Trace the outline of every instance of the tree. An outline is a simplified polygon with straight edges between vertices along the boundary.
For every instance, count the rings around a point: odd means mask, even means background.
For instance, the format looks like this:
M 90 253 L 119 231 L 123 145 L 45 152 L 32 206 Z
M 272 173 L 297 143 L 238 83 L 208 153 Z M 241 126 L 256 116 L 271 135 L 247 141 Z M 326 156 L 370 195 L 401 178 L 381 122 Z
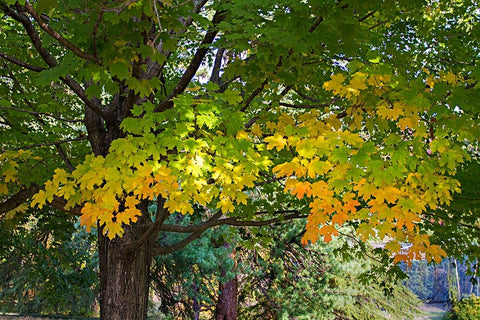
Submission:
M 448 204 L 460 187 L 454 176 L 463 163 L 471 162 L 471 151 L 478 147 L 479 128 L 478 91 L 478 9 L 473 1 L 363 1 L 353 0 L 261 1 L 133 1 L 97 2 L 41 0 L 32 2 L 1 0 L 0 38 L 2 96 L 0 120 L 2 133 L 1 176 L 2 218 L 27 202 L 47 215 L 57 209 L 79 216 L 84 227 L 98 229 L 101 319 L 145 319 L 147 310 L 148 276 L 152 257 L 177 251 L 209 229 L 220 225 L 257 226 L 308 216 L 303 242 L 329 241 L 343 224 L 353 225 L 360 241 L 367 241 L 372 235 L 384 240 L 395 262 L 422 257 L 439 262 L 446 252 L 430 240 L 427 212 Z M 192 214 L 194 205 L 203 208 L 203 222 L 186 226 L 164 222 L 172 213 Z M 164 233 L 185 234 L 179 242 L 163 247 L 157 238 Z M 156 213 L 147 209 L 155 201 Z
M 98 289 L 98 261 L 92 234 L 72 228 L 71 221 L 73 217 L 63 214 L 62 219 L 54 220 L 49 217 L 41 217 L 36 221 L 31 221 L 28 216 L 17 216 L 0 222 L 0 309 L 2 313 L 11 312 L 33 314 L 67 314 L 77 316 L 88 316 L 94 314 Z M 11 221 L 17 219 L 24 221 Z M 55 227 L 52 223 L 58 223 Z

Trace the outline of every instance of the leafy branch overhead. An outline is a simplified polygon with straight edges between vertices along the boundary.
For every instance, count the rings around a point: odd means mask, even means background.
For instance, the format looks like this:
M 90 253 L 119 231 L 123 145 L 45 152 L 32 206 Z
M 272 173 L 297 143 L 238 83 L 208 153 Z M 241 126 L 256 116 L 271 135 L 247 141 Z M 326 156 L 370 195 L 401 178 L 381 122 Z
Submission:
M 449 206 L 462 188 L 455 175 L 468 162 L 478 162 L 479 115 L 478 102 L 478 36 L 478 11 L 474 3 L 453 1 L 428 1 L 424 4 L 407 1 L 162 1 L 138 1 L 103 3 L 44 1 L 32 2 L 0 1 L 1 74 L 0 129 L 2 133 L 0 165 L 1 214 L 6 214 L 30 199 L 33 207 L 49 206 L 80 215 L 81 223 L 89 229 L 97 227 L 111 240 L 123 236 L 129 226 L 146 222 L 144 232 L 125 248 L 130 252 L 164 232 L 186 233 L 188 237 L 172 247 L 155 247 L 158 254 L 179 250 L 209 229 L 217 225 L 256 226 L 307 217 L 303 243 L 332 240 L 343 226 L 353 226 L 359 240 L 380 239 L 396 261 L 425 257 L 438 262 L 447 252 L 431 239 L 431 212 Z M 199 206 L 204 210 L 204 223 L 187 227 L 164 224 L 167 217 L 173 213 L 190 214 Z M 153 202 L 159 203 L 156 214 L 147 209 Z M 479 226 L 477 217 L 470 225 Z

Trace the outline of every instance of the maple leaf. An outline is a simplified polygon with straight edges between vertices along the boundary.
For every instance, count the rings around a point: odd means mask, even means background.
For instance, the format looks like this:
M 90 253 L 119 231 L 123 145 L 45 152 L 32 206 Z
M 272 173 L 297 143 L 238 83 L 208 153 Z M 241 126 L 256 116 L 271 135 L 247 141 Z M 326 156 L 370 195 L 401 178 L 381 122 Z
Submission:
M 388 186 L 388 187 L 377 189 L 375 191 L 372 195 L 376 198 L 378 204 L 379 203 L 380 203 L 384 201 L 384 200 L 388 203 L 393 204 L 397 201 L 399 197 L 403 193 L 397 188 L 392 186 Z
M 7 184 L 1 183 L 0 184 L 0 195 L 4 194 L 8 194 L 8 188 Z
M 39 209 L 42 209 L 46 202 L 46 192 L 43 190 L 41 190 L 37 192 L 32 198 L 31 206 L 33 207 L 38 206 Z
M 358 226 L 356 231 L 357 233 L 364 242 L 366 242 L 371 237 L 376 235 L 375 231 L 372 225 L 363 222 Z
M 331 80 L 324 83 L 323 86 L 326 90 L 331 91 L 332 91 L 336 94 L 340 94 L 340 93 L 344 92 L 344 87 L 343 83 L 345 79 L 345 77 L 341 74 L 336 74 L 331 76 Z
M 276 134 L 273 136 L 267 137 L 263 140 L 267 143 L 267 150 L 270 150 L 275 148 L 279 151 L 283 149 L 287 144 L 287 140 L 281 135 L 280 134 Z
M 307 222 L 307 226 L 306 231 L 302 237 L 301 242 L 304 245 L 306 245 L 310 243 L 316 243 L 319 239 L 319 233 L 316 224 L 314 228 L 309 227 Z
M 337 229 L 336 229 L 334 225 L 323 225 L 318 231 L 319 234 L 324 236 L 324 241 L 327 243 L 329 243 L 332 239 L 333 236 L 337 236 L 339 234 Z
M 233 212 L 235 208 L 233 204 L 233 202 L 230 197 L 227 197 L 225 196 L 221 198 L 216 207 L 222 210 L 223 213 Z
M 121 223 L 117 222 L 110 222 L 105 225 L 105 232 L 108 238 L 111 240 L 118 236 L 119 237 L 123 236 L 124 230 Z
M 346 210 L 340 210 L 330 218 L 332 223 L 333 224 L 337 223 L 335 224 L 342 225 L 345 221 L 349 220 L 349 217 Z
M 294 159 L 290 162 L 288 162 L 280 164 L 274 167 L 272 170 L 276 175 L 278 177 L 286 177 L 291 176 L 295 174 L 300 177 L 303 176 L 306 171 L 304 167 L 298 162 L 300 161 L 294 161 L 297 159 Z
M 307 182 L 302 182 L 295 179 L 288 179 L 285 183 L 285 190 L 290 192 L 291 194 L 296 195 L 298 199 L 302 199 L 305 195 L 309 197 L 312 193 L 311 183 Z
M 447 253 L 440 246 L 436 245 L 429 245 L 425 250 L 426 258 L 428 262 L 435 261 L 436 263 L 440 263 L 443 259 L 443 258 L 447 257 Z

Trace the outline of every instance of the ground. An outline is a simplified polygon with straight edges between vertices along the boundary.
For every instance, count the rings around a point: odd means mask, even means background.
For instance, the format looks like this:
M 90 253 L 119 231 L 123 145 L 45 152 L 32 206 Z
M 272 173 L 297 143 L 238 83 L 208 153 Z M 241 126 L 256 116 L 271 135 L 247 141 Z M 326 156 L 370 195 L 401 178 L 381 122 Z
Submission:
M 447 312 L 445 305 L 441 304 L 425 304 L 420 308 L 425 312 L 425 316 L 420 317 L 414 320 L 440 320 L 444 318 Z

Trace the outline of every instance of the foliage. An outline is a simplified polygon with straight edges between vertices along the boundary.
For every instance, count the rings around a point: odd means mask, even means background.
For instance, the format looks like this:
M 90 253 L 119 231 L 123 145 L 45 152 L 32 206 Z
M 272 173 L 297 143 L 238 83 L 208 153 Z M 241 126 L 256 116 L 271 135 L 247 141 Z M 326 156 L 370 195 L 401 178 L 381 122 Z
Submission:
M 236 254 L 241 257 L 241 285 L 239 297 L 240 309 L 239 318 L 244 319 L 334 319 L 338 318 L 359 319 L 379 319 L 400 318 L 408 315 L 412 316 L 418 314 L 418 299 L 402 285 L 400 279 L 387 272 L 379 272 L 379 263 L 353 247 L 347 238 L 339 238 L 327 244 L 320 241 L 314 245 L 302 246 L 300 242 L 301 223 L 295 226 L 287 225 L 274 227 L 264 231 L 274 238 L 266 248 Z M 348 248 L 350 255 L 345 252 L 345 243 Z M 376 276 L 369 275 L 372 271 Z
M 179 14 L 167 3 L 162 8 L 160 17 L 150 6 L 139 2 L 120 9 L 110 8 L 117 16 L 100 6 L 77 17 L 82 21 L 97 21 L 89 16 L 99 14 L 108 25 L 101 46 L 93 42 L 94 55 L 86 54 L 88 41 L 85 37 L 76 38 L 79 49 L 65 39 L 59 42 L 71 52 L 54 46 L 63 59 L 58 66 L 37 50 L 50 68 L 39 73 L 38 85 L 70 74 L 76 79 L 96 79 L 80 97 L 90 108 L 101 116 L 107 111 L 92 107 L 89 98 L 100 97 L 110 104 L 119 96 L 116 81 L 123 81 L 139 98 L 119 127 L 125 134 L 112 141 L 107 154 L 90 155 L 70 173 L 59 167 L 42 190 L 35 195 L 33 203 L 42 206 L 57 196 L 65 198 L 67 209 L 82 203 L 82 224 L 90 228 L 99 221 L 105 234 L 112 239 L 124 233 L 122 225 L 136 222 L 141 213 L 137 207 L 141 201 L 162 197 L 169 212 L 193 213 L 192 203 L 215 207 L 227 214 L 255 201 L 245 192 L 263 180 L 261 172 L 273 171 L 277 178 L 285 179 L 283 190 L 298 199 L 308 198 L 310 214 L 303 242 L 314 241 L 321 235 L 327 242 L 345 222 L 355 221 L 358 236 L 365 240 L 374 233 L 392 239 L 386 247 L 400 260 L 413 259 L 425 251 L 427 259 L 439 261 L 446 252 L 430 241 L 422 226 L 422 212 L 451 202 L 453 192 L 460 191 L 458 181 L 451 177 L 462 163 L 471 158 L 463 145 L 466 140 L 476 144 L 478 135 L 477 114 L 468 102 L 476 93 L 475 67 L 452 62 L 442 64 L 447 70 L 435 70 L 428 55 L 419 57 L 419 61 L 405 65 L 405 51 L 396 52 L 390 40 L 400 36 L 404 29 L 412 30 L 415 41 L 428 45 L 435 33 L 446 34 L 470 30 L 475 22 L 475 9 L 466 3 L 432 2 L 427 8 L 406 2 L 394 6 L 354 3 L 330 8 L 340 19 L 313 16 L 311 20 L 300 19 L 308 12 L 323 11 L 329 4 L 321 2 L 277 3 L 272 10 L 257 17 L 245 14 L 245 4 L 221 2 L 207 4 L 207 12 L 215 12 L 212 23 L 216 29 L 210 30 L 204 18 L 191 31 L 207 30 L 205 36 L 222 35 L 215 45 L 233 52 L 241 50 L 247 41 L 231 22 L 244 26 L 247 31 L 262 34 L 257 43 L 250 42 L 252 62 L 242 67 L 235 63 L 224 67 L 225 79 L 231 86 L 224 91 L 213 81 L 207 85 L 190 78 L 192 85 L 182 83 L 182 93 L 175 87 L 167 98 L 175 98 L 172 105 L 166 100 L 158 78 L 139 78 L 134 69 L 149 59 L 162 64 L 168 57 L 146 45 L 130 46 L 127 34 L 138 35 L 162 17 L 173 29 L 176 21 L 167 15 Z M 330 62 L 321 56 L 325 46 L 331 50 L 331 58 L 347 55 L 356 56 L 342 69 L 334 65 L 305 79 L 300 79 L 296 74 L 304 74 L 307 62 L 318 58 L 320 67 Z M 59 26 L 60 17 L 72 19 L 71 13 L 79 4 L 56 4 L 52 7 L 39 3 L 37 9 L 50 11 L 49 27 L 36 20 L 47 33 Z M 277 22 L 308 24 L 289 39 L 301 45 L 284 57 L 283 53 L 289 45 L 286 37 L 276 38 Z M 334 102 L 310 111 L 297 112 L 305 98 L 299 93 L 307 89 L 319 98 L 333 97 Z M 18 177 L 14 159 L 4 158 L 4 194 L 12 189 L 11 182 L 26 184 L 33 182 Z M 9 90 L 8 117 L 26 103 L 14 98 L 15 82 L 20 82 L 13 69 L 4 69 L 14 81 Z M 20 18 L 6 2 L 2 6 L 6 18 L 4 37 L 10 36 Z M 140 13 L 152 17 L 129 27 L 131 32 L 114 33 L 115 27 L 126 24 L 130 17 Z M 243 125 L 262 108 L 264 102 L 273 103 L 252 127 Z M 377 23 L 406 10 L 408 17 L 379 27 Z M 378 55 L 383 49 L 398 58 L 363 56 L 361 52 L 368 49 Z M 315 28 L 326 20 L 337 27 L 322 31 L 321 40 L 311 35 L 320 35 Z M 360 19 L 356 31 L 347 39 L 345 32 L 349 28 L 351 18 Z M 268 74 L 273 82 L 266 89 L 261 76 L 252 69 Z M 168 66 L 175 74 L 184 57 L 175 55 L 179 59 Z M 413 242 L 407 254 L 401 253 L 399 242 Z M 186 45 L 195 39 L 187 38 L 169 46 Z M 183 13 L 193 9 L 190 4 L 177 8 Z M 462 20 L 451 22 L 452 14 L 464 15 Z M 33 6 L 27 3 L 25 9 L 36 18 Z M 69 33 L 74 36 L 80 29 L 73 23 Z M 68 131 L 78 131 L 82 126 L 68 125 Z M 461 57 L 468 58 L 475 50 L 465 50 Z M 452 23 L 441 28 L 438 21 L 443 19 Z M 61 109 L 47 103 L 46 108 L 56 112 Z M 234 75 L 244 82 L 227 81 Z M 368 39 L 367 45 L 361 45 L 358 39 Z M 255 89 L 257 85 L 264 93 L 260 96 Z M 6 125 L 5 129 L 14 134 L 12 126 Z M 340 36 L 342 44 L 331 42 Z M 24 36 L 20 33 L 8 41 Z M 95 33 L 99 25 L 91 25 Z M 381 37 L 388 33 L 388 41 Z
M 351 0 L 179 1 L 123 1 L 106 2 L 45 0 L 27 1 L 0 0 L 0 133 L 0 220 L 4 220 L 31 205 L 45 214 L 52 207 L 80 216 L 83 227 L 98 228 L 101 254 L 133 259 L 131 253 L 142 247 L 152 257 L 179 251 L 210 228 L 222 225 L 258 226 L 307 217 L 303 244 L 332 240 L 345 227 L 352 228 L 360 247 L 373 238 L 385 244 L 384 264 L 422 258 L 439 263 L 448 253 L 462 251 L 464 242 L 451 241 L 453 235 L 466 240 L 469 256 L 478 252 L 478 212 L 470 205 L 454 207 L 459 193 L 470 187 L 463 172 L 476 172 L 480 129 L 478 101 L 480 71 L 478 64 L 480 31 L 478 6 L 474 0 L 370 1 Z M 167 217 L 192 214 L 200 206 L 202 219 L 186 225 Z M 156 241 L 166 234 L 182 234 L 174 244 Z M 148 211 L 149 205 L 158 203 L 155 215 Z
M 480 297 L 472 296 L 471 297 L 465 298 L 456 303 L 455 304 L 452 309 L 452 313 L 450 319 L 455 320 L 472 320 L 480 318 Z
M 3 312 L 7 312 L 47 314 L 59 314 L 79 316 L 87 316 L 95 313 L 94 306 L 96 302 L 98 259 L 95 253 L 92 236 L 83 231 L 74 229 L 71 224 L 60 221 L 65 229 L 56 229 L 55 233 L 50 232 L 51 225 L 45 217 L 39 217 L 36 223 L 28 223 L 14 229 L 6 223 L 0 224 L 0 248 L 0 307 Z
M 156 309 L 175 318 L 193 319 L 195 314 L 207 310 L 213 310 L 217 300 L 219 282 L 227 282 L 236 274 L 233 273 L 234 261 L 230 256 L 232 252 L 232 247 L 224 245 L 233 240 L 227 226 L 206 231 L 203 237 L 194 241 L 182 250 L 166 255 L 156 257 L 151 271 L 152 285 L 155 300 L 159 300 L 158 305 L 153 304 L 152 309 Z M 189 224 L 191 219 L 199 219 L 199 213 L 190 216 L 175 216 L 168 219 L 181 219 L 183 225 Z M 177 234 L 161 238 L 162 243 L 174 243 L 179 240 Z

